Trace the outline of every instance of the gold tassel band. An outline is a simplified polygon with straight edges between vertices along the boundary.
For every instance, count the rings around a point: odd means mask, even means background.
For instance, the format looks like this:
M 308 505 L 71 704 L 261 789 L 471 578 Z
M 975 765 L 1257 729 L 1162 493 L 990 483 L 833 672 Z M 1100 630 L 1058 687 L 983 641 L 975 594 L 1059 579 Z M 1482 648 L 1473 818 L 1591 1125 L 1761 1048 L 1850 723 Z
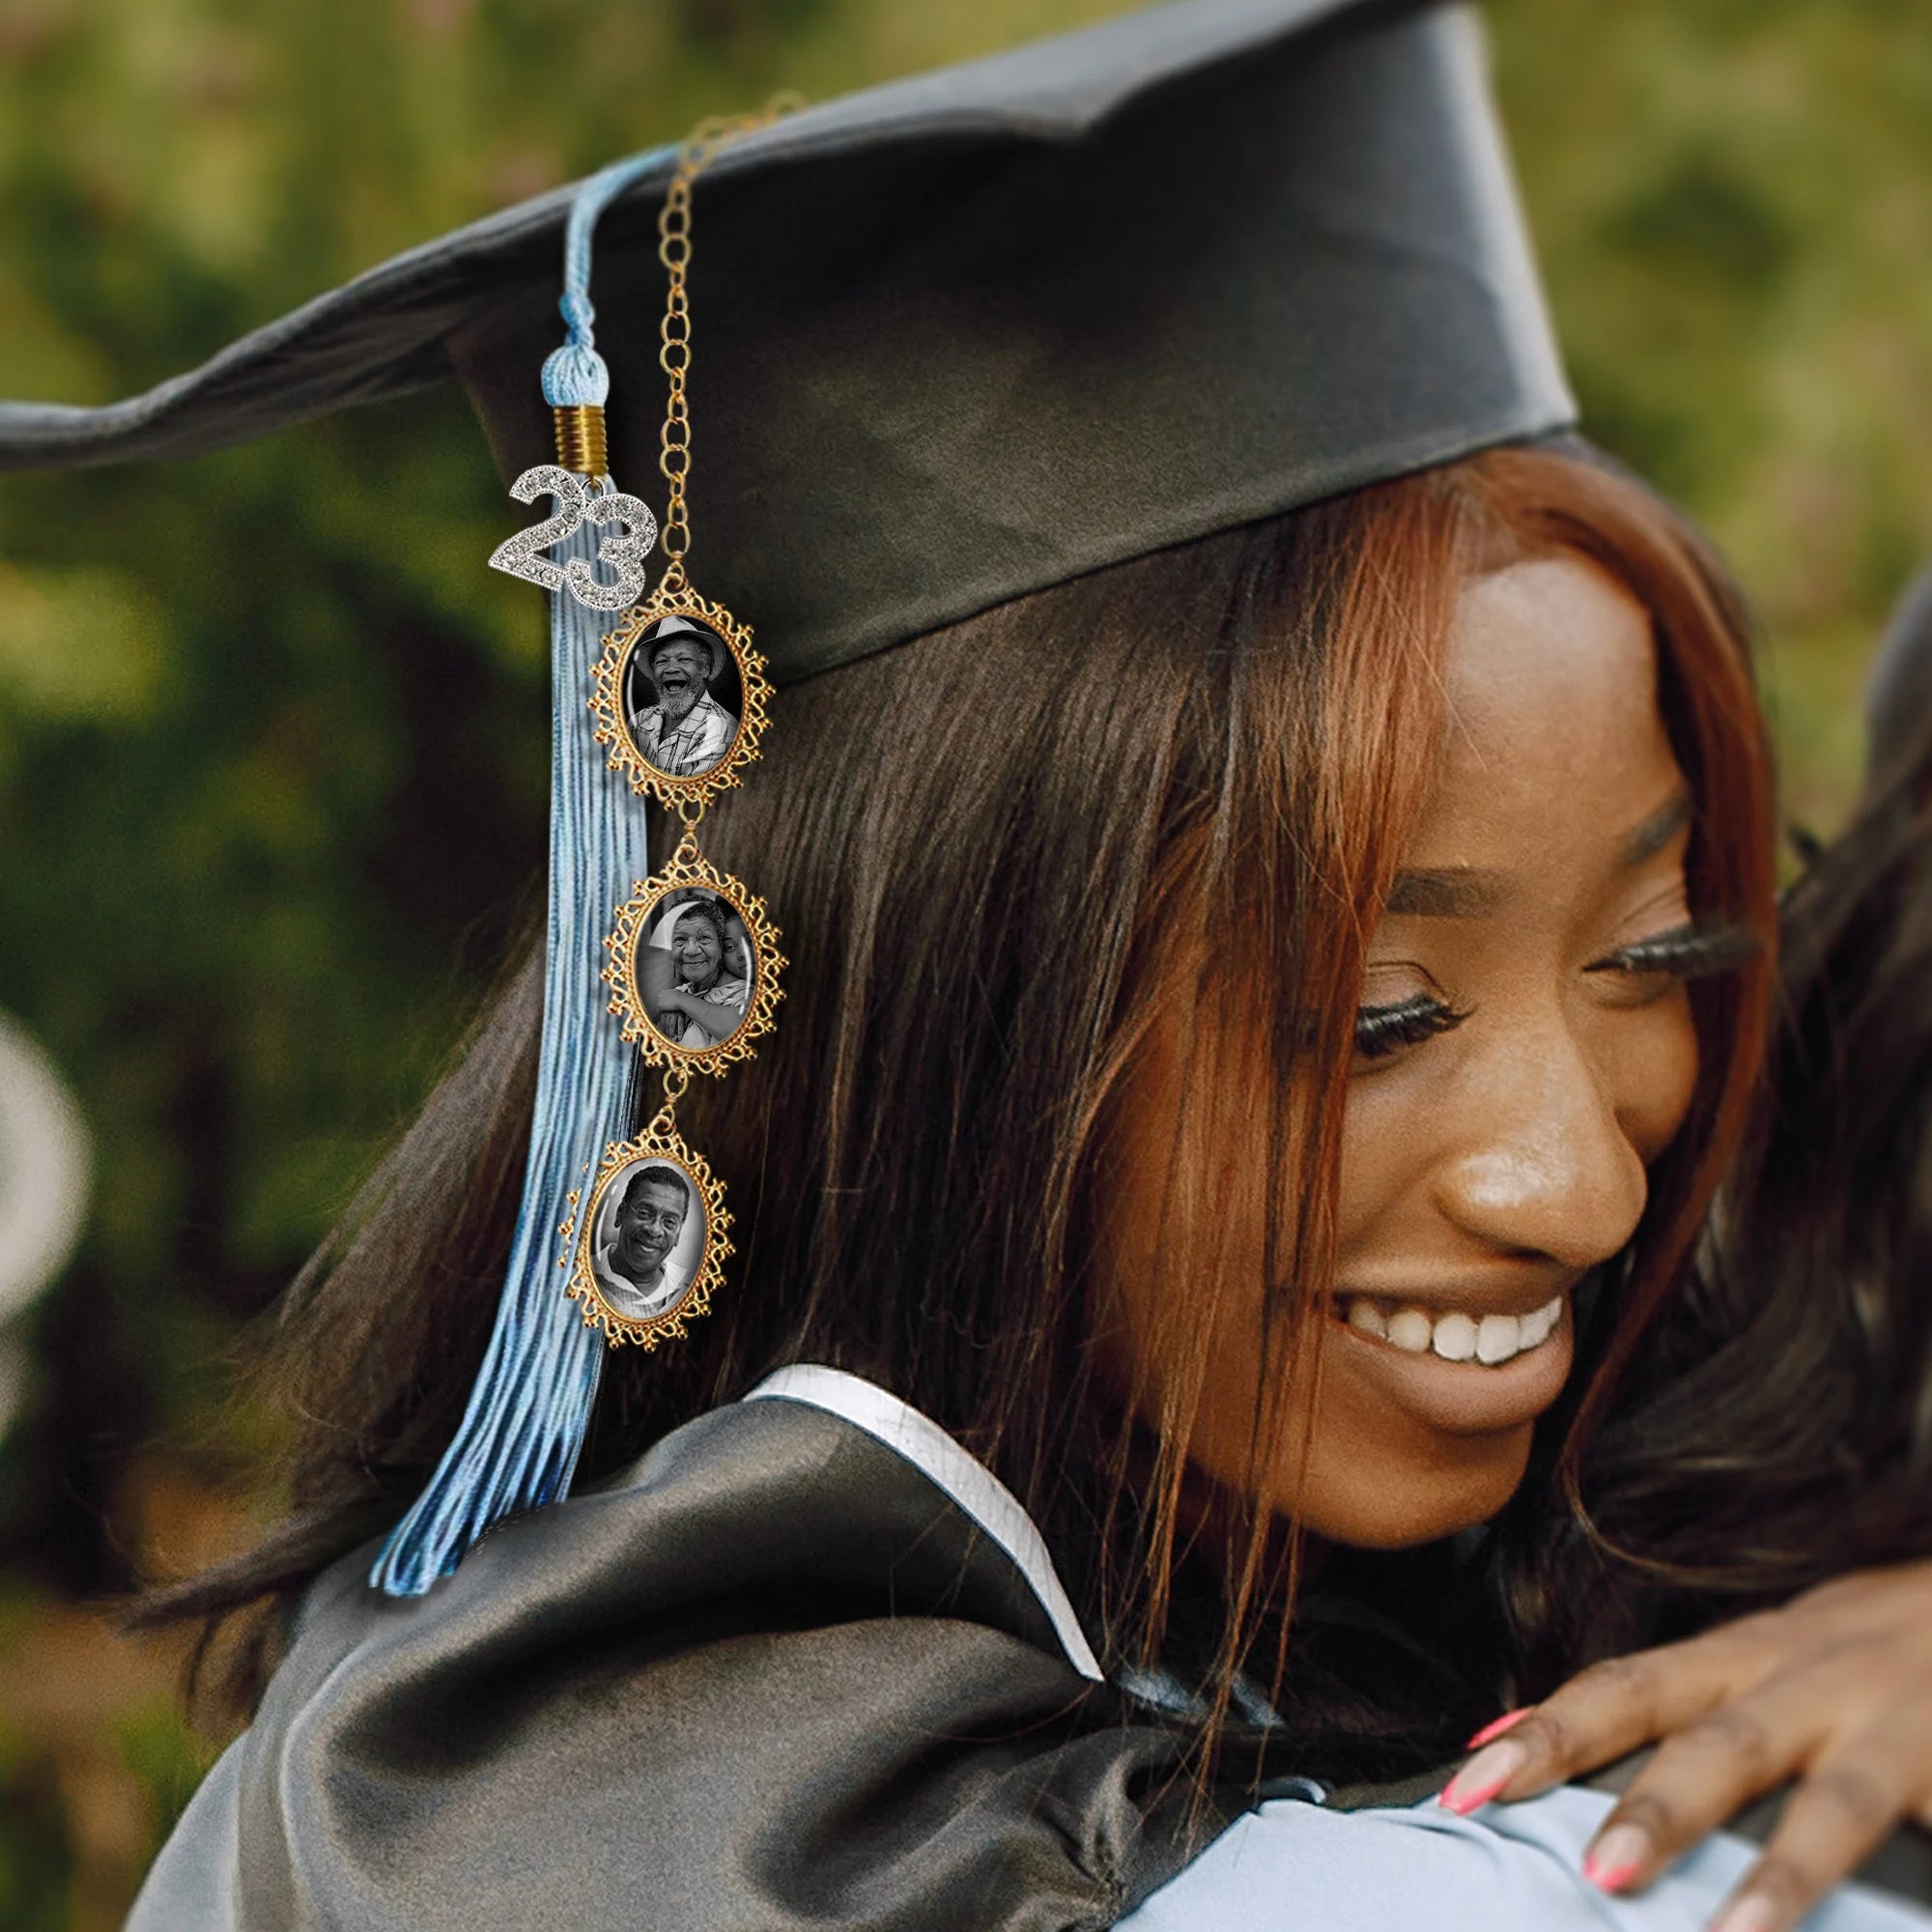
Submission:
M 610 474 L 604 408 L 598 404 L 555 406 L 554 412 L 559 467 L 577 475 L 599 477 Z

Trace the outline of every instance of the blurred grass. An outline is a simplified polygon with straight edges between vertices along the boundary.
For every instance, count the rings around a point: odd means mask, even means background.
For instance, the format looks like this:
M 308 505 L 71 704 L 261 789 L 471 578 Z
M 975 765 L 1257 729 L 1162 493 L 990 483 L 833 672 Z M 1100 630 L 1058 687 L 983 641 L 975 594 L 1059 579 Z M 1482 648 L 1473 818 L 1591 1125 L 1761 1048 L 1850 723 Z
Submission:
M 0 483 L 0 998 L 48 1043 L 84 1098 L 104 1176 L 84 1250 L 31 1321 L 27 1407 L 0 1446 L 0 1924 L 34 1931 L 110 1926 L 205 1759 L 168 1701 L 174 1651 L 110 1638 L 94 1606 L 144 1569 L 191 1567 L 245 1531 L 227 1494 L 272 1435 L 273 1417 L 221 1411 L 233 1341 L 301 1260 L 382 1139 L 410 1110 L 532 903 L 546 797 L 542 614 L 475 566 L 504 526 L 501 491 L 458 399 L 435 395 L 157 472 Z M 1497 77 L 1557 317 L 1592 434 L 1685 502 L 1718 536 L 1757 605 L 1791 812 L 1829 830 L 1856 785 L 1861 667 L 1891 601 L 1932 536 L 1932 45 L 1917 0 L 1494 0 Z M 787 84 L 817 98 L 1125 10 L 1114 0 L 673 0 L 629 9 L 497 0 L 0 0 L 0 394 L 95 403 L 144 388 L 384 256 Z
M 1923 270 L 1932 225 L 1932 45 L 1921 10 L 1904 0 L 1856 0 L 1827 8 L 1787 0 L 1640 0 L 1609 10 L 1579 0 L 1500 0 L 1493 12 L 1499 82 L 1568 358 L 1591 433 L 1687 504 L 1711 528 L 1744 582 L 1765 624 L 1764 670 L 1793 814 L 1824 830 L 1840 821 L 1855 783 L 1860 746 L 1856 700 L 1863 664 L 1894 596 L 1932 545 L 1932 278 Z

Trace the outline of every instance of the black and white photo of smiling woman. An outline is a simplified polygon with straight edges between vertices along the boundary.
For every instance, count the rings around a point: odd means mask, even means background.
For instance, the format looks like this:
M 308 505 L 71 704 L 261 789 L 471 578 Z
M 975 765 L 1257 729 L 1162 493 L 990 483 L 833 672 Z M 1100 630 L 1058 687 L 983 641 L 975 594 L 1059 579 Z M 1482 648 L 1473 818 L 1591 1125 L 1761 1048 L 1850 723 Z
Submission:
M 742 920 L 719 895 L 695 886 L 672 895 L 639 952 L 639 978 L 652 1027 L 673 1045 L 702 1051 L 731 1038 L 744 1022 L 752 992 L 753 950 Z

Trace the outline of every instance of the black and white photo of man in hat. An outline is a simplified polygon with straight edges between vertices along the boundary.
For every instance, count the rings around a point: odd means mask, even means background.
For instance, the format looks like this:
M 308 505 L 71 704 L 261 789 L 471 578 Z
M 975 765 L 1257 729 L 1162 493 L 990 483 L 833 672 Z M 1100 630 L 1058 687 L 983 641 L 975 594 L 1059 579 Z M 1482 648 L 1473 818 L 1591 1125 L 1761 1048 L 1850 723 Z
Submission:
M 663 1159 L 645 1159 L 611 1186 L 616 1211 L 605 1210 L 604 1236 L 595 1247 L 593 1270 L 599 1292 L 613 1313 L 629 1321 L 646 1321 L 668 1312 L 682 1299 L 696 1272 L 696 1256 L 687 1264 L 679 1265 L 685 1226 L 694 1203 L 695 1188 L 677 1167 Z M 700 1224 L 697 1245 L 701 1254 L 703 1231 Z
M 737 698 L 736 665 L 722 639 L 711 630 L 688 618 L 672 614 L 660 620 L 641 637 L 632 657 L 627 695 L 632 732 L 641 757 L 667 778 L 701 777 L 723 758 L 736 736 L 739 720 L 728 704 Z

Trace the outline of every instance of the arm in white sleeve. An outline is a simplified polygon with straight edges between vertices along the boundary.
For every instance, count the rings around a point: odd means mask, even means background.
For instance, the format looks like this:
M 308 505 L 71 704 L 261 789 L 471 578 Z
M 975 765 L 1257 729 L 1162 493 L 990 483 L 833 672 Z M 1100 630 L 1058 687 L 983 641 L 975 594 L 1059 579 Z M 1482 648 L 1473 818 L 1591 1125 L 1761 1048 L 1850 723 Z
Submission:
M 1725 1833 L 1715 1834 L 1641 1894 L 1625 1899 L 1607 1896 L 1581 1877 L 1582 1852 L 1614 1800 L 1602 1794 L 1565 1786 L 1535 1800 L 1459 1819 L 1431 1801 L 1408 1808 L 1340 1812 L 1292 1801 L 1271 1801 L 1238 1820 L 1189 1866 L 1117 1925 L 1117 1932 L 1702 1932 L 1761 1848 Z M 1853 1884 L 1840 1885 L 1804 1921 L 1805 1932 L 1932 1932 L 1932 1913 Z

